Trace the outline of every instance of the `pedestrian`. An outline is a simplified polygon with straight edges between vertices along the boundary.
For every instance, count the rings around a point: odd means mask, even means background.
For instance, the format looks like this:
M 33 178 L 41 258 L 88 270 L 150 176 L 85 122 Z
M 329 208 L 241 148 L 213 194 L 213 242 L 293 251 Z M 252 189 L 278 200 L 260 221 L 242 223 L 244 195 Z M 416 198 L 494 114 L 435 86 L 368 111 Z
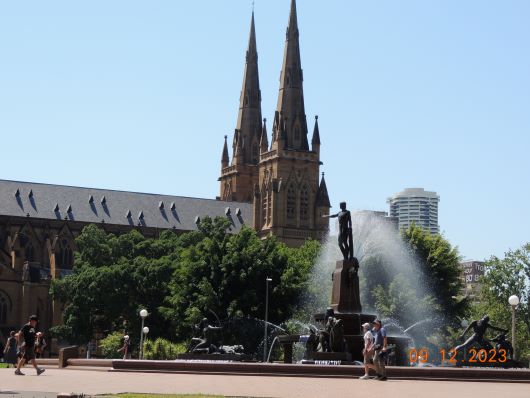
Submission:
M 18 344 L 20 352 L 21 357 L 18 362 L 17 368 L 15 371 L 15 375 L 25 375 L 20 370 L 22 366 L 24 366 L 25 362 L 31 362 L 39 376 L 41 374 L 46 370 L 38 367 L 35 358 L 35 351 L 34 351 L 36 336 L 36 327 L 38 323 L 38 318 L 35 314 L 29 317 L 29 321 L 27 324 L 23 325 L 18 335 Z
M 43 357 L 44 351 L 47 346 L 46 340 L 44 339 L 44 335 L 41 331 L 36 333 L 35 348 L 35 354 L 36 358 L 40 358 Z
M 372 323 L 373 327 L 374 341 L 374 351 L 373 360 L 376 373 L 376 380 L 385 381 L 387 380 L 385 364 L 385 359 L 387 351 L 387 336 L 386 329 L 382 325 L 381 320 L 375 319 Z
M 15 335 L 15 331 L 11 331 L 10 333 L 10 337 L 7 339 L 6 344 L 4 351 L 4 359 L 8 366 L 12 364 L 15 368 L 16 367 L 17 361 L 17 341 Z
M 370 379 L 369 373 L 369 369 L 376 370 L 373 364 L 374 348 L 374 337 L 370 329 L 370 323 L 365 323 L 362 325 L 364 337 L 364 346 L 363 351 L 365 374 L 359 378 L 365 380 Z
M 125 335 L 124 337 L 124 341 L 123 345 L 120 349 L 116 350 L 119 352 L 123 352 L 123 359 L 131 359 L 131 348 L 130 339 L 128 335 Z

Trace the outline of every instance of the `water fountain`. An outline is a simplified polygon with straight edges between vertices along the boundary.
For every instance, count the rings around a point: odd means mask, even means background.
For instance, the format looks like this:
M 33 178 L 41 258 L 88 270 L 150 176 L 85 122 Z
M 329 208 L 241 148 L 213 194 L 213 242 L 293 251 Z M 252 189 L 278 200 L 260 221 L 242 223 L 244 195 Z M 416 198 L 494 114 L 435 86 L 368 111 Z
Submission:
M 328 306 L 334 311 L 334 318 L 341 321 L 344 335 L 342 349 L 330 352 L 313 351 L 301 363 L 318 363 L 322 361 L 349 363 L 362 360 L 363 337 L 361 325 L 366 322 L 371 323 L 377 316 L 362 310 L 359 285 L 359 270 L 364 268 L 374 256 L 383 256 L 391 268 L 386 273 L 391 277 L 398 271 L 414 274 L 414 260 L 404 248 L 395 226 L 381 217 L 368 214 L 356 214 L 350 225 L 348 220 L 342 220 L 338 246 L 330 241 L 324 243 L 322 253 L 315 267 L 312 284 L 321 288 L 309 293 L 306 298 L 308 308 L 314 311 L 313 321 L 324 327 L 327 316 L 321 311 Z M 403 327 L 393 320 L 388 320 L 389 330 L 389 345 L 394 346 L 394 360 L 397 365 L 408 365 L 408 347 L 412 340 Z M 292 362 L 292 345 L 298 341 L 308 339 L 307 335 L 292 334 L 278 337 L 284 351 L 284 362 Z M 421 290 L 421 280 L 413 286 L 417 291 Z M 347 218 L 349 214 L 344 205 L 342 216 Z M 332 259 L 339 257 L 341 251 L 343 259 L 333 263 Z M 337 213 L 341 224 L 341 213 Z M 330 269 L 330 264 L 334 264 L 334 270 Z M 417 314 L 426 317 L 431 314 Z M 320 312 L 315 311 L 319 307 Z M 355 251 L 356 257 L 352 256 Z

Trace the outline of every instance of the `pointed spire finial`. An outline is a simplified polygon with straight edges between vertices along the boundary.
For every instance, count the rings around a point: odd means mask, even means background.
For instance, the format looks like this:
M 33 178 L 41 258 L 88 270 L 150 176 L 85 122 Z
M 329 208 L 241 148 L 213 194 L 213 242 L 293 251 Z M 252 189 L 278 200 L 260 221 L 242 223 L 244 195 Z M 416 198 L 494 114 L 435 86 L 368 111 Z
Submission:
M 265 117 L 263 120 L 262 133 L 260 139 L 260 153 L 264 153 L 268 151 L 268 136 L 267 132 L 266 123 L 267 119 Z
M 298 39 L 298 30 L 297 17 L 296 0 L 292 0 L 291 3 L 290 13 L 289 18 L 289 22 L 287 30 L 287 40 L 292 39 Z
M 250 62 L 257 62 L 257 52 L 256 35 L 255 26 L 254 11 L 252 11 L 251 19 L 251 23 L 249 35 L 249 39 L 248 46 L 246 54 L 246 60 L 247 64 Z
M 324 172 L 322 172 L 322 176 L 320 184 L 317 192 L 316 205 L 318 206 L 331 208 L 329 197 L 325 180 L 324 176 Z
M 229 159 L 227 141 L 227 135 L 225 135 L 224 138 L 224 143 L 222 155 L 222 166 L 223 168 L 228 167 L 229 163 Z
M 319 129 L 318 122 L 318 115 L 315 115 L 315 123 L 312 140 L 312 146 L 313 151 L 316 151 L 317 150 L 316 146 L 320 146 L 321 142 L 320 141 Z

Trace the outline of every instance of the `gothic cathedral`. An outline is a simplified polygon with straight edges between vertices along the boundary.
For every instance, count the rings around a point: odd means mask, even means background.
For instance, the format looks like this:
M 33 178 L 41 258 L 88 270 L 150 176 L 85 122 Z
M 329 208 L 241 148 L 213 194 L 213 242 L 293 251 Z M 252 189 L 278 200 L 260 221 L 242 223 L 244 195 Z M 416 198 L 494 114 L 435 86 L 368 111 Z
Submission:
M 320 154 L 320 137 L 317 116 L 315 120 L 310 149 L 308 138 L 308 129 L 305 111 L 303 91 L 303 72 L 301 64 L 296 6 L 296 1 L 292 0 L 286 37 L 277 106 L 274 116 L 270 146 L 265 119 L 262 119 L 256 38 L 254 17 L 252 13 L 250 33 L 238 116 L 232 144 L 232 161 L 230 162 L 226 135 L 222 155 L 220 185 L 220 200 L 253 203 L 254 227 L 262 237 L 272 234 L 288 245 L 297 247 L 309 238 L 320 240 L 328 233 L 328 219 L 321 217 L 329 214 L 330 203 L 324 177 L 319 182 Z

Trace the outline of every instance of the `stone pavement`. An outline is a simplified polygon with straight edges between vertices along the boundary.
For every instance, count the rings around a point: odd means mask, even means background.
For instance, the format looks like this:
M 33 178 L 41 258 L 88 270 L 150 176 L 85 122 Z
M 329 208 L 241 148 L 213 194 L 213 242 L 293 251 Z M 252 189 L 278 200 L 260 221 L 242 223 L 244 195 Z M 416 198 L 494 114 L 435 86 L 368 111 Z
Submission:
M 303 398 L 319 397 L 367 397 L 374 398 L 383 397 L 388 398 L 413 397 L 445 398 L 460 397 L 495 397 L 530 398 L 530 383 L 463 382 L 394 380 L 380 382 L 373 380 L 365 381 L 356 379 L 337 378 L 255 376 L 151 373 L 114 372 L 48 368 L 42 376 L 36 376 L 33 370 L 27 368 L 24 376 L 15 376 L 12 369 L 0 369 L 0 398 L 10 398 L 16 391 L 25 391 L 24 397 L 33 398 L 53 398 L 53 394 L 48 396 L 43 393 L 32 395 L 27 391 L 40 391 L 85 393 L 89 395 L 125 392 L 174 393 L 193 393 L 216 394 L 231 396 Z
M 24 391 L 5 391 L 0 389 L 0 397 L 3 398 L 56 398 L 57 394 L 58 393 L 46 392 Z

